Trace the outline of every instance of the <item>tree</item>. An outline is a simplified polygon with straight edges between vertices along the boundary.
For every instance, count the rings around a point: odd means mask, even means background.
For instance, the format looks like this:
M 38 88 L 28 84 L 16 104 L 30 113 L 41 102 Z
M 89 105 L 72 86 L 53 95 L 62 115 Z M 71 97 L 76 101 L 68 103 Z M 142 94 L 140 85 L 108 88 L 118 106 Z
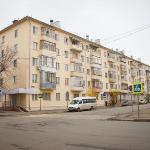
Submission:
M 15 62 L 16 58 L 16 51 L 13 51 L 15 50 L 9 48 L 9 47 L 4 48 L 0 47 L 0 88 L 6 88 L 6 84 L 9 79 L 10 81 L 10 79 L 12 76 L 12 66 L 16 64 L 13 64 L 17 62 Z

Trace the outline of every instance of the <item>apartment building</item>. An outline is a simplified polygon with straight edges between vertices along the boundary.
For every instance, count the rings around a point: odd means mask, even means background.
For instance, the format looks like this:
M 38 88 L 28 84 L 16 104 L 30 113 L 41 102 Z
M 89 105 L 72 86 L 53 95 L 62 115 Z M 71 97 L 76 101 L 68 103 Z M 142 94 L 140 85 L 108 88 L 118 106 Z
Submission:
M 11 66 L 13 71 L 11 77 L 7 83 L 7 88 L 5 89 L 6 97 L 1 93 L 0 100 L 0 107 L 6 106 L 21 106 L 28 110 L 39 110 L 40 107 L 43 110 L 67 107 L 68 102 L 75 97 L 82 96 L 97 96 L 97 105 L 104 105 L 104 100 L 110 97 L 109 96 L 110 92 L 118 92 L 123 94 L 124 98 L 130 94 L 128 88 L 134 81 L 139 81 L 143 82 L 144 88 L 144 92 L 146 93 L 150 92 L 149 66 L 132 58 L 126 56 L 121 52 L 112 50 L 105 47 L 96 42 L 91 41 L 87 38 L 83 38 L 68 32 L 53 24 L 48 24 L 33 18 L 27 16 L 20 20 L 15 20 L 11 25 L 0 31 L 0 50 L 5 49 L 6 46 L 16 51 L 16 56 L 15 66 Z M 43 93 L 43 98 L 39 99 L 38 93 Z

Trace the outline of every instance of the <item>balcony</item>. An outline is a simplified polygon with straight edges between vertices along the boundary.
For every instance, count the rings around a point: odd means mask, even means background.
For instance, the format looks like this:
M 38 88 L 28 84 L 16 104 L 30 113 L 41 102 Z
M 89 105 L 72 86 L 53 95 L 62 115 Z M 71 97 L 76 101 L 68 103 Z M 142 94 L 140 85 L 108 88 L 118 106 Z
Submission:
M 81 59 L 73 57 L 71 57 L 70 62 L 79 63 L 83 62 L 81 60 Z
M 82 52 L 82 47 L 81 46 L 72 44 L 70 49 L 78 52 Z
M 56 89 L 56 83 L 53 83 L 47 82 L 45 83 L 41 83 L 40 86 L 41 89 L 52 90 Z
M 40 65 L 42 66 L 38 66 L 38 69 L 46 72 L 56 73 L 56 68 L 54 67 L 44 66 Z
M 113 82 L 112 83 L 116 82 L 116 78 L 110 78 L 109 76 L 109 82 Z
M 101 68 L 101 64 L 99 63 L 91 62 L 91 67 L 97 68 Z
M 71 91 L 78 91 L 79 92 L 84 90 L 84 87 L 82 86 L 74 86 L 72 84 L 71 88 Z
M 110 56 L 107 58 L 109 62 L 115 62 L 115 60 L 116 62 L 115 57 L 110 57 Z
M 137 71 L 135 70 L 131 70 L 131 76 L 134 77 L 137 75 Z
M 75 71 L 71 71 L 70 74 L 72 76 L 77 76 L 82 77 L 83 75 L 83 73 L 81 72 Z
M 98 93 L 101 91 L 101 87 L 92 87 L 92 91 Z

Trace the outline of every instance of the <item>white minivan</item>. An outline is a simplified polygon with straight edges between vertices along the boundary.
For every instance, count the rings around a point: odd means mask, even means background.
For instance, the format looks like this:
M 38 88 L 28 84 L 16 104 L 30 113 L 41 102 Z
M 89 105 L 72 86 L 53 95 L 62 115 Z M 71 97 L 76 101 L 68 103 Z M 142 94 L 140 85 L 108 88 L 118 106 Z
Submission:
M 96 108 L 96 97 L 77 97 L 73 99 L 68 106 L 68 110 L 71 111 L 76 111 L 87 110 L 87 109 L 91 110 L 95 108 Z

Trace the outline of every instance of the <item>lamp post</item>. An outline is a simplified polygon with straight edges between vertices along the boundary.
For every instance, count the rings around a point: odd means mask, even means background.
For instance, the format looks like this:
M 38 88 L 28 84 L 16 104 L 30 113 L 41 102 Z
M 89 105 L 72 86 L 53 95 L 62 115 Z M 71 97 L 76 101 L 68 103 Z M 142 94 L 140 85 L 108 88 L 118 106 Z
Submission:
M 43 94 L 40 90 L 40 94 L 39 92 L 38 97 L 40 100 L 40 111 L 42 111 L 42 102 Z

